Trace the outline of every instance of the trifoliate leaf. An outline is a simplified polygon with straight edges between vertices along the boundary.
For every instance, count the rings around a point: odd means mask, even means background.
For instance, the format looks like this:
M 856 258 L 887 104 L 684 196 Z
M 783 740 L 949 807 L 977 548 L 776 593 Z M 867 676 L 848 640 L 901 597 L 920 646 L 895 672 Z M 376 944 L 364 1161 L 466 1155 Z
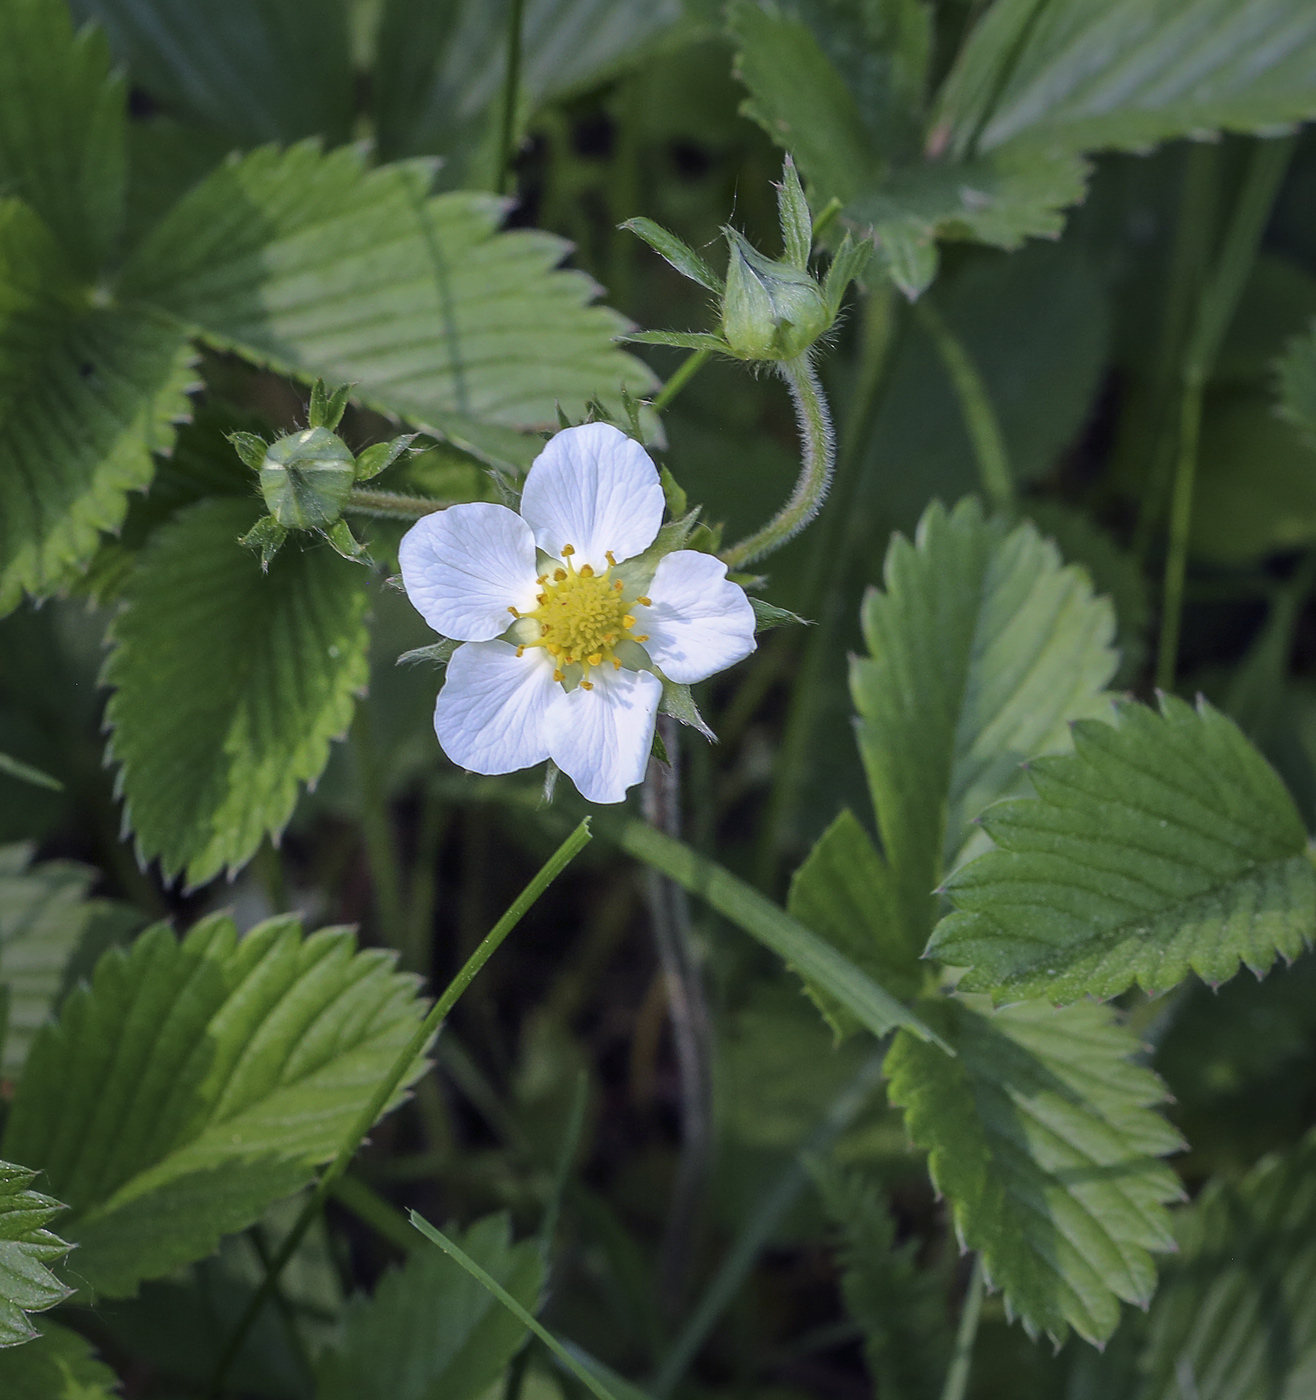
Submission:
M 851 689 L 858 715 L 858 736 L 885 856 L 892 866 L 906 947 L 918 957 L 935 918 L 933 891 L 944 871 L 954 867 L 973 832 L 972 822 L 990 802 L 1023 786 L 1019 765 L 1029 758 L 1069 747 L 1068 721 L 1109 712 L 1102 690 L 1115 668 L 1112 613 L 1107 600 L 1094 598 L 1085 574 L 1061 563 L 1058 552 L 1027 523 L 1008 531 L 970 498 L 949 512 L 936 503 L 925 512 L 913 543 L 897 536 L 886 555 L 883 591 L 869 590 L 860 617 L 869 654 L 851 663 Z
M 1278 366 L 1279 388 L 1279 404 L 1281 415 L 1300 430 L 1311 446 L 1316 447 L 1316 323 L 1307 333 L 1292 340 Z
M 146 311 L 90 305 L 48 230 L 30 208 L 15 199 L 0 199 L 0 463 L 0 614 L 14 608 L 24 590 L 41 596 L 56 590 L 95 553 L 101 531 L 117 529 L 125 517 L 128 492 L 147 487 L 154 470 L 152 454 L 170 449 L 176 422 L 188 414 L 186 392 L 193 381 L 190 351 L 183 338 Z
M 73 1291 L 53 1275 L 47 1265 L 69 1253 L 70 1245 L 44 1227 L 65 1208 L 60 1202 L 28 1189 L 36 1172 L 0 1160 L 0 1347 L 12 1347 L 39 1335 L 27 1314 L 44 1311 L 66 1299 Z
M 885 1059 L 891 1101 L 905 1110 L 907 1129 L 915 1144 L 928 1151 L 931 1180 L 948 1199 L 962 1247 L 980 1251 L 989 1282 L 1004 1293 L 1007 1308 L 1030 1331 L 1062 1339 L 1070 1326 L 1088 1341 L 1104 1342 L 1119 1322 L 1119 1300 L 1146 1304 L 1157 1279 L 1151 1253 L 1171 1248 L 1170 1218 L 1163 1204 L 1181 1194 L 1175 1175 L 1155 1158 L 1180 1146 L 1176 1133 L 1151 1109 L 1166 1096 L 1155 1075 L 1131 1062 L 1138 1045 L 1107 1009 L 1088 1002 L 1061 1009 L 1029 1002 L 994 1013 L 954 999 L 921 1001 L 917 1009 L 957 1051 L 954 1058 L 901 1032 Z
M 1179 1249 L 1152 1306 L 1146 1344 L 1139 1368 L 1144 1378 L 1135 1400 L 1178 1400 L 1188 1394 L 1199 1400 L 1268 1400 L 1271 1396 L 1299 1397 L 1310 1393 L 1316 1370 L 1316 1134 L 1288 1152 L 1264 1160 L 1241 1181 L 1215 1180 L 1179 1218 L 1176 1232 Z
M 1011 144 L 1018 149 L 1143 150 L 1161 141 L 1220 130 L 1265 134 L 1316 115 L 1316 14 L 1305 0 L 1257 0 L 1242 6 L 1234 0 L 1110 0 L 1096 7 L 1086 0 L 1028 1 L 1022 5 L 996 5 L 1004 25 L 981 22 L 959 56 L 936 121 L 953 151 L 994 151 Z
M 63 1228 L 79 1245 L 74 1273 L 87 1288 L 111 1296 L 129 1296 L 143 1278 L 157 1277 L 211 1252 L 222 1235 L 251 1225 L 271 1203 L 305 1185 L 317 1165 L 336 1155 L 356 1117 L 415 1029 L 424 1007 L 414 997 L 416 979 L 393 972 L 393 957 L 381 951 L 357 952 L 350 931 L 329 928 L 304 939 L 295 918 L 271 919 L 240 938 L 231 919 L 222 915 L 204 919 L 181 942 L 162 924 L 101 958 L 91 983 L 70 993 L 57 1022 L 39 1031 L 18 1086 L 4 1139 L 4 1150 L 31 1167 L 73 1208 Z
M 124 217 L 126 86 L 121 75 L 111 75 L 109 47 L 102 33 L 87 29 L 75 35 L 67 7 L 58 0 L 8 0 L 0 9 L 0 192 L 23 199 L 45 221 L 69 258 L 85 275 L 95 273 L 114 248 Z M 8 261 L 7 251 L 0 254 L 0 268 Z
M 1174 986 L 1192 969 L 1208 982 L 1225 982 L 1243 963 L 1261 976 L 1279 953 L 1291 961 L 1311 941 L 1316 924 L 1316 871 L 1307 855 L 1304 825 L 1282 781 L 1231 720 L 1202 701 L 1196 710 L 1174 697 L 1163 697 L 1161 714 L 1133 702 L 1119 706 L 1115 724 L 1082 722 L 1074 726 L 1075 753 L 1036 761 L 1029 772 L 1038 797 L 1001 803 L 984 815 L 983 825 L 998 847 L 961 868 L 946 884 L 957 910 L 940 923 L 928 950 L 948 962 L 971 969 L 959 985 L 966 990 L 993 990 L 999 997 L 1042 996 L 1065 1002 L 1087 995 L 1114 996 L 1136 983 L 1153 992 Z
M 107 705 L 111 755 L 120 765 L 126 817 L 143 859 L 158 858 L 167 876 L 183 872 L 192 886 L 246 863 L 267 833 L 278 836 L 292 814 L 300 784 L 315 782 L 327 762 L 330 740 L 344 732 L 368 677 L 365 576 L 316 539 L 285 545 L 263 573 L 260 560 L 237 542 L 255 524 L 259 502 L 233 498 L 204 501 L 181 512 L 152 536 L 124 590 L 124 607 L 111 626 L 112 649 L 103 677 L 115 690 Z
M 231 144 L 250 145 L 322 135 L 335 144 L 350 136 L 353 102 L 346 6 L 331 0 L 144 0 L 74 0 L 73 8 L 80 20 L 93 20 L 105 29 L 117 59 L 126 66 L 136 84 L 171 112 L 225 135 Z
M 444 1253 L 427 1250 L 412 1254 L 404 1268 L 387 1273 L 370 1300 L 355 1299 L 344 1317 L 341 1346 L 326 1353 L 320 1366 L 318 1400 L 371 1400 L 386 1394 L 390 1400 L 475 1400 L 495 1382 L 525 1336 L 525 1328 L 486 1290 Z M 460 1247 L 527 1309 L 535 1310 L 544 1274 L 541 1251 L 533 1241 L 512 1245 L 509 1218 L 504 1214 L 484 1218 L 456 1237 Z
M 8 1400 L 113 1400 L 118 1393 L 118 1381 L 112 1371 L 97 1359 L 90 1344 L 77 1333 L 56 1324 L 44 1323 L 38 1337 L 22 1346 L 0 1351 L 0 1393 Z
M 353 147 L 323 154 L 310 142 L 283 151 L 267 148 L 226 164 L 189 192 L 142 244 L 124 271 L 124 294 L 160 307 L 205 341 L 301 377 L 355 385 L 354 397 L 368 405 L 459 436 L 471 420 L 517 428 L 552 427 L 557 404 L 579 419 L 592 396 L 615 406 L 623 383 L 638 396 L 656 385 L 650 370 L 612 344 L 627 324 L 608 308 L 588 305 L 599 289 L 581 273 L 555 269 L 569 248 L 561 239 L 535 230 L 495 232 L 506 206 L 493 196 L 461 192 L 427 199 L 429 169 L 423 162 L 370 170 Z

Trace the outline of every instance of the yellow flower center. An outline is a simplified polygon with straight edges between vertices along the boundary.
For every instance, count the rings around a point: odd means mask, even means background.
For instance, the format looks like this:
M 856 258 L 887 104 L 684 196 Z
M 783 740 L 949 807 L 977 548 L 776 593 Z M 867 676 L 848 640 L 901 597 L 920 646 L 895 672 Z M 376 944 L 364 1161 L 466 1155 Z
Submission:
M 624 639 L 640 644 L 650 639 L 647 634 L 635 634 L 636 619 L 627 609 L 634 603 L 651 605 L 648 597 L 625 600 L 623 580 L 611 577 L 616 562 L 611 552 L 607 552 L 608 568 L 598 574 L 589 563 L 576 570 L 573 563 L 574 549 L 570 544 L 563 546 L 563 565 L 538 576 L 537 608 L 529 613 L 508 608 L 519 621 L 536 623 L 539 633 L 517 646 L 518 657 L 528 648 L 543 646 L 555 663 L 554 680 L 565 681 L 565 666 L 583 666 L 582 688 L 592 689 L 588 669 L 610 662 L 616 670 L 623 665 L 613 649 Z M 518 642 L 527 629 L 518 629 Z

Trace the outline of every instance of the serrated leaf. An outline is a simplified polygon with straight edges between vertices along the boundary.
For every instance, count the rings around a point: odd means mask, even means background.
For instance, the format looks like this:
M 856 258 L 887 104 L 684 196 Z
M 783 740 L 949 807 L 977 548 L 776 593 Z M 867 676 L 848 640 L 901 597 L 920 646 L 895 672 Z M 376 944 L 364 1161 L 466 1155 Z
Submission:
M 1056 3 L 1010 7 L 1015 12 L 1030 11 L 1016 33 L 1021 41 L 1002 70 L 999 57 L 1000 39 L 982 23 L 959 56 L 958 67 L 994 67 L 1001 77 L 988 108 L 948 101 L 937 120 L 949 130 L 952 148 L 989 152 L 1007 146 L 1091 151 L 1107 149 L 1142 150 L 1167 139 L 1222 130 L 1265 134 L 1316 115 L 1316 14 L 1305 0 L 1159 0 L 1111 0 L 1096 7 L 1087 0 L 1060 0 Z M 980 46 L 993 48 L 985 66 Z
M 267 833 L 277 836 L 292 815 L 300 784 L 315 782 L 328 759 L 330 740 L 344 732 L 368 677 L 365 574 L 342 561 L 323 543 L 284 547 L 263 574 L 260 561 L 238 543 L 260 513 L 257 501 L 223 497 L 191 506 L 154 532 L 124 590 L 124 609 L 112 622 L 104 680 L 116 689 L 107 704 L 111 756 L 119 765 L 126 820 L 143 859 L 158 858 L 167 876 L 183 872 L 192 886 L 246 863 Z
M 966 990 L 993 990 L 999 997 L 1045 996 L 1057 1001 L 1118 994 L 1136 983 L 1150 991 L 1165 990 L 1193 970 L 1211 984 L 1226 981 L 1243 963 L 1261 976 L 1279 954 L 1291 961 L 1309 944 L 1316 929 L 1316 871 L 1307 855 L 1304 825 L 1281 780 L 1231 720 L 1202 701 L 1197 709 L 1166 695 L 1159 713 L 1133 702 L 1118 706 L 1115 724 L 1084 722 L 1075 726 L 1073 755 L 1039 760 L 1029 772 L 1038 797 L 1001 803 L 985 815 L 983 824 L 998 848 L 968 863 L 946 883 L 956 910 L 939 925 L 928 951 L 969 971 L 959 985 Z
M 1223 1179 L 1210 1183 L 1191 1207 L 1180 1214 L 1176 1233 L 1179 1249 L 1153 1305 L 1139 1370 L 1145 1376 L 1135 1400 L 1178 1400 L 1187 1393 L 1197 1400 L 1266 1400 L 1307 1395 L 1316 1376 L 1316 1135 L 1309 1135 L 1291 1151 L 1265 1159 L 1238 1183 Z
M 103 35 L 91 29 L 75 35 L 67 7 L 58 0 L 8 0 L 0 9 L 0 194 L 20 197 L 50 226 L 67 256 L 85 273 L 94 273 L 114 247 L 124 218 L 126 89 L 121 75 L 111 75 L 109 48 Z
M 8 1400 L 113 1400 L 118 1390 L 118 1380 L 112 1371 L 97 1359 L 90 1343 L 70 1329 L 47 1322 L 40 1327 L 38 1337 L 22 1346 L 0 1351 L 0 1393 Z
M 330 928 L 304 938 L 296 918 L 271 919 L 240 938 L 231 919 L 220 914 L 199 922 L 181 942 L 163 924 L 146 931 L 126 950 L 112 950 L 99 961 L 91 984 L 71 992 L 57 1022 L 40 1030 L 16 1091 L 3 1149 L 37 1170 L 73 1209 L 64 1229 L 79 1244 L 74 1273 L 83 1286 L 107 1296 L 130 1296 L 142 1279 L 161 1276 L 211 1252 L 221 1236 L 252 1224 L 272 1202 L 304 1186 L 317 1165 L 335 1156 L 354 1121 L 414 1030 L 424 1008 L 415 998 L 416 979 L 394 972 L 392 954 L 357 951 L 350 931 Z
M 403 1269 L 387 1273 L 370 1300 L 354 1299 L 344 1318 L 341 1345 L 325 1354 L 320 1367 L 317 1400 L 372 1400 L 384 1394 L 391 1400 L 475 1400 L 497 1379 L 525 1336 L 525 1329 L 498 1301 L 443 1252 L 426 1250 L 413 1253 Z M 528 1310 L 535 1310 L 544 1274 L 542 1255 L 534 1240 L 512 1245 L 509 1217 L 504 1214 L 486 1217 L 455 1238 L 469 1255 Z
M 66 1299 L 72 1291 L 51 1272 L 47 1265 L 67 1254 L 71 1246 L 44 1227 L 65 1209 L 61 1202 L 28 1189 L 36 1173 L 6 1161 L 0 1161 L 0 1347 L 12 1347 L 36 1337 L 39 1333 L 27 1314 L 45 1311 Z
M 1089 1341 L 1103 1342 L 1119 1323 L 1119 1301 L 1146 1304 L 1156 1284 L 1152 1253 L 1171 1248 L 1170 1218 L 1163 1204 L 1181 1194 L 1176 1176 L 1156 1158 L 1180 1146 L 1176 1133 L 1151 1109 L 1166 1096 L 1155 1075 L 1131 1062 L 1139 1046 L 1107 1009 L 1088 1002 L 1060 1009 L 1030 1002 L 996 1012 L 944 997 L 917 1007 L 957 1052 L 953 1059 L 901 1032 L 885 1059 L 891 1101 L 905 1110 L 907 1129 L 915 1144 L 928 1151 L 931 1180 L 948 1199 L 962 1246 L 980 1251 L 990 1284 L 1004 1292 L 1007 1309 L 1032 1333 L 1045 1332 L 1060 1341 L 1071 1327 Z
M 1279 406 L 1281 414 L 1294 426 L 1300 430 L 1311 446 L 1316 447 L 1316 322 L 1306 334 L 1291 341 L 1278 365 Z
M 936 503 L 924 513 L 913 543 L 897 536 L 887 552 L 883 591 L 869 590 L 860 615 L 868 653 L 851 664 L 851 690 L 858 715 L 858 738 L 886 858 L 893 868 L 905 944 L 913 957 L 921 953 L 935 915 L 935 885 L 962 857 L 976 818 L 989 803 L 1023 785 L 1018 765 L 1034 756 L 1068 748 L 1068 721 L 1109 711 L 1103 690 L 1117 662 L 1110 646 L 1114 620 L 1107 600 L 1094 598 L 1085 574 L 1062 564 L 1055 548 L 1026 523 L 1009 530 L 969 498 L 949 512 Z
M 334 144 L 349 138 L 353 111 L 352 77 L 348 50 L 347 7 L 338 0 L 72 0 L 79 20 L 93 20 L 103 27 L 119 61 L 127 67 L 137 85 L 174 114 L 221 133 L 233 143 L 252 146 L 271 141 L 292 141 L 321 133 Z
M 207 342 L 294 375 L 355 384 L 354 397 L 365 404 L 461 438 L 471 421 L 516 428 L 552 427 L 558 402 L 575 418 L 583 418 L 590 397 L 617 405 L 622 384 L 639 396 L 656 386 L 650 370 L 612 344 L 627 323 L 606 307 L 590 305 L 599 288 L 582 274 L 555 268 L 568 250 L 562 239 L 534 230 L 496 231 L 506 206 L 493 196 L 460 192 L 428 198 L 429 168 L 424 162 L 367 170 L 361 153 L 348 147 L 324 155 L 310 142 L 283 151 L 267 148 L 226 164 L 189 192 L 141 245 L 123 274 L 123 293 L 165 310 Z
M 185 393 L 194 380 L 190 348 L 178 333 L 143 310 L 91 306 L 43 222 L 21 201 L 0 198 L 0 463 L 0 614 L 14 608 L 24 590 L 41 596 L 57 589 L 95 554 L 101 531 L 116 529 L 124 520 L 129 492 L 147 487 L 154 471 L 153 453 L 167 451 L 174 440 L 174 425 L 190 411 Z

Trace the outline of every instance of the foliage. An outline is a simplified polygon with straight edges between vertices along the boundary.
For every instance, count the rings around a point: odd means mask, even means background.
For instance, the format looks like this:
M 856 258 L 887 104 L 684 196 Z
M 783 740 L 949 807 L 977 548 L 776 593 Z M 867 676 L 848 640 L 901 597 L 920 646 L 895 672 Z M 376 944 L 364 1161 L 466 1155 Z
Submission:
M 0 1162 L 0 1346 L 11 1347 L 39 1335 L 27 1314 L 48 1310 L 68 1296 L 71 1290 L 52 1273 L 48 1265 L 68 1253 L 70 1246 L 44 1227 L 63 1209 L 61 1203 L 28 1188 L 36 1173 L 7 1162 Z

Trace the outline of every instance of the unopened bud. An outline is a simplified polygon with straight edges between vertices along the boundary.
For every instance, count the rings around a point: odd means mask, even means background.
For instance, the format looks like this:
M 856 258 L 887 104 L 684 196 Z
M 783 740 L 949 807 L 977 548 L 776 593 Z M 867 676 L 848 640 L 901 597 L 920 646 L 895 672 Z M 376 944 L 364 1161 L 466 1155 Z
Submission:
M 267 507 L 278 524 L 289 529 L 323 529 L 338 520 L 356 477 L 355 458 L 345 443 L 326 427 L 318 425 L 284 437 L 269 445 L 259 471 L 261 489 Z
M 731 352 L 746 360 L 792 360 L 806 351 L 829 328 L 830 320 L 822 291 L 808 271 L 763 256 L 733 230 L 728 230 L 731 252 L 723 304 L 722 333 Z

